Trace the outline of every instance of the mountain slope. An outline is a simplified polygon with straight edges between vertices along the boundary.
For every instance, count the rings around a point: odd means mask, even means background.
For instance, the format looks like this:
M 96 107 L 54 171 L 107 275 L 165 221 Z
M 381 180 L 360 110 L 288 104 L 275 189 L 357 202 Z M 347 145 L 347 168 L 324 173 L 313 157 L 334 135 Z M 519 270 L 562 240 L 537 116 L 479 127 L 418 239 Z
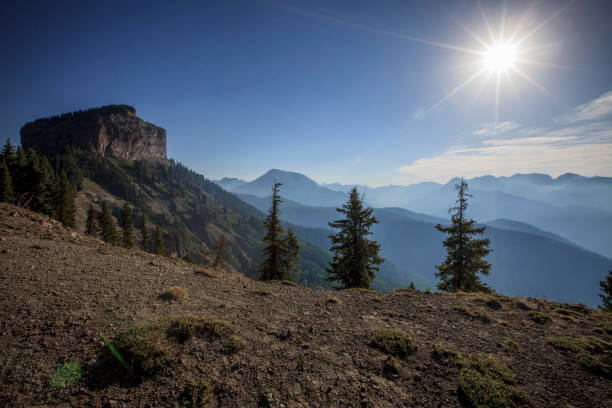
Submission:
M 109 407 L 160 407 L 193 406 L 194 397 L 207 397 L 206 407 L 318 406 L 325 407 L 464 406 L 458 390 L 463 368 L 433 351 L 436 344 L 462 354 L 466 361 L 482 353 L 506 365 L 519 378 L 518 387 L 535 407 L 603 407 L 612 405 L 612 380 L 588 369 L 579 355 L 559 350 L 549 343 L 550 338 L 594 339 L 600 344 L 609 344 L 612 338 L 602 329 L 611 323 L 603 312 L 542 301 L 494 297 L 502 309 L 488 309 L 479 296 L 412 292 L 381 293 L 317 290 L 256 281 L 164 257 L 108 245 L 65 228 L 49 218 L 17 207 L 0 204 L 0 281 L 0 312 L 1 336 L 0 405 L 21 408 L 38 406 Z M 165 358 L 156 373 L 132 378 L 104 344 L 101 333 L 115 346 L 122 336 L 138 340 L 142 357 Z M 381 328 L 393 328 L 408 334 L 416 347 L 414 354 L 394 358 L 392 373 L 387 354 L 372 346 L 372 332 Z M 551 320 L 544 324 L 535 323 L 527 312 L 517 307 L 517 301 L 548 315 Z M 184 300 L 168 301 L 159 296 L 172 286 L 182 286 L 188 295 Z M 491 319 L 487 322 L 465 315 L 461 310 L 477 310 Z M 217 332 L 201 331 L 198 321 L 208 322 Z M 62 370 L 66 362 L 80 370 Z M 131 361 L 123 346 L 118 348 L 124 357 Z M 172 324 L 167 331 L 153 329 Z M 603 358 L 608 348 L 595 356 Z
M 237 187 L 231 191 L 238 194 L 247 194 L 262 197 L 270 196 L 274 182 L 282 182 L 283 186 L 281 190 L 283 197 L 308 205 L 321 206 L 333 206 L 338 205 L 345 200 L 346 194 L 319 186 L 315 181 L 301 174 L 274 169 L 269 171 L 257 179 Z
M 485 236 L 491 239 L 491 248 L 495 251 L 487 258 L 492 265 L 491 276 L 484 279 L 496 290 L 513 295 L 530 296 L 541 296 L 551 299 L 568 302 L 581 302 L 593 306 L 599 304 L 598 284 L 612 267 L 612 260 L 571 244 L 546 236 L 545 230 L 538 234 L 488 227 Z M 444 258 L 445 252 L 441 242 L 445 237 L 434 228 L 435 223 L 411 218 L 405 215 L 413 215 L 395 209 L 375 209 L 374 214 L 381 222 L 373 227 L 374 237 L 381 245 L 381 255 L 402 270 L 417 274 L 429 280 L 434 280 L 434 265 L 440 264 Z M 308 207 L 291 202 L 286 207 L 281 204 L 280 218 L 293 223 L 323 229 L 327 223 L 338 216 L 333 207 Z M 256 207 L 260 201 L 252 199 L 248 196 L 242 196 L 245 201 L 249 201 Z

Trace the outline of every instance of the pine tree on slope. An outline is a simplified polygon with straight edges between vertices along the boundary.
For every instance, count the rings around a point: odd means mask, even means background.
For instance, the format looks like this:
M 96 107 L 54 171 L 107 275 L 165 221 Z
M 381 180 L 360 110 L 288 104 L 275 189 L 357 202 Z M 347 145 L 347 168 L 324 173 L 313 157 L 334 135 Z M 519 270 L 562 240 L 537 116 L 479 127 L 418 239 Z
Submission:
M 89 236 L 98 237 L 99 229 L 97 218 L 97 213 L 92 204 L 90 203 L 87 215 L 86 226 L 85 234 Z
M 262 280 L 281 280 L 285 279 L 282 264 L 282 257 L 285 249 L 283 240 L 281 238 L 283 231 L 279 217 L 279 205 L 282 201 L 279 194 L 279 187 L 283 184 L 275 182 L 273 189 L 272 201 L 272 205 L 264 223 L 266 234 L 262 240 L 267 244 L 263 249 L 265 260 L 257 267 Z
M 11 203 L 15 200 L 12 184 L 12 179 L 10 171 L 6 162 L 7 161 L 3 159 L 0 165 L 0 202 L 6 202 Z
M 101 232 L 102 239 L 106 242 L 116 244 L 117 240 L 117 233 L 113 216 L 111 215 L 108 203 L 106 201 L 102 201 L 101 206 L 101 212 L 99 221 Z
M 62 170 L 55 189 L 55 211 L 57 215 L 57 219 L 66 226 L 71 227 L 75 227 L 75 222 L 74 218 L 76 210 L 75 203 L 75 194 L 73 186 L 71 185 L 65 172 Z
M 329 236 L 332 241 L 331 251 L 335 253 L 332 262 L 326 269 L 329 275 L 328 281 L 341 283 L 341 288 L 369 288 L 375 276 L 375 272 L 379 270 L 378 266 L 385 261 L 378 255 L 381 246 L 375 241 L 365 238 L 371 234 L 370 228 L 379 221 L 372 215 L 373 209 L 364 207 L 356 186 L 349 193 L 348 202 L 335 210 L 344 215 L 344 219 L 329 222 L 329 226 L 339 230 L 337 233 Z
M 300 246 L 297 237 L 294 232 L 289 228 L 283 240 L 284 244 L 284 249 L 281 260 L 283 269 L 284 280 L 294 280 L 294 276 L 300 271 L 297 264 L 299 257 Z
M 133 233 L 133 229 L 132 212 L 130 206 L 126 201 L 122 210 L 121 215 L 121 225 L 123 233 L 122 236 L 123 237 L 122 242 L 124 247 L 129 248 L 134 247 Z
M 602 308 L 609 311 L 612 311 L 612 269 L 604 280 L 600 282 L 600 288 L 603 293 L 599 295 L 602 300 Z
M 141 229 L 141 246 L 143 250 L 148 252 L 150 249 L 150 238 L 147 224 L 147 220 L 146 215 L 143 215 Z
M 466 219 L 467 199 L 472 196 L 469 192 L 468 186 L 462 177 L 460 183 L 455 186 L 458 193 L 457 206 L 453 207 L 448 211 L 455 211 L 451 218 L 451 226 L 445 227 L 439 224 L 435 226 L 438 231 L 449 234 L 443 243 L 447 250 L 447 256 L 443 263 L 435 267 L 439 270 L 435 274 L 441 281 L 437 286 L 439 290 L 454 292 L 461 290 L 466 292 L 483 291 L 488 292 L 492 290 L 482 282 L 476 274 L 488 275 L 491 265 L 483 258 L 492 251 L 488 248 L 490 239 L 474 239 L 473 235 L 483 235 L 485 227 L 476 227 L 474 220 Z
M 154 239 L 154 253 L 158 255 L 162 255 L 165 256 L 166 252 L 165 243 L 159 226 L 157 226 L 156 229 Z

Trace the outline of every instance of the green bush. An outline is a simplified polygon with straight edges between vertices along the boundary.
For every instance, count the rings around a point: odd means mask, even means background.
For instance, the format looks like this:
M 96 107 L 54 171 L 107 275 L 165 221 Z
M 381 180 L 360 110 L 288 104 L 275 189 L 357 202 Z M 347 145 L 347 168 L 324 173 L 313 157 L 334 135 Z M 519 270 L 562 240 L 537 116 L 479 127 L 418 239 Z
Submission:
M 463 403 L 467 406 L 477 408 L 515 408 L 529 406 L 529 400 L 526 394 L 515 386 L 516 379 L 513 373 L 503 364 L 493 359 L 492 357 L 481 354 L 477 354 L 468 361 L 465 368 L 462 369 L 459 378 L 459 395 Z
M 434 344 L 434 348 L 432 352 L 432 356 L 435 361 L 441 364 L 446 365 L 454 365 L 461 366 L 465 363 L 461 354 L 453 350 L 447 348 L 439 344 Z
M 592 372 L 607 378 L 612 378 L 612 342 L 595 337 L 582 337 L 578 338 L 566 337 L 547 338 L 547 342 L 556 348 L 563 351 L 570 352 L 574 355 L 583 366 Z
M 417 346 L 410 337 L 400 330 L 385 328 L 380 328 L 372 331 L 372 339 L 370 345 L 390 355 L 402 357 L 415 353 L 417 350 Z
M 493 320 L 490 314 L 483 310 L 477 309 L 472 309 L 466 306 L 462 305 L 454 305 L 453 309 L 462 313 L 465 315 L 481 321 L 485 323 L 489 323 L 493 321 Z
M 550 321 L 551 319 L 549 315 L 545 313 L 537 311 L 529 311 L 527 314 L 530 319 L 539 324 L 544 324 Z
M 53 388 L 64 388 L 73 384 L 80 380 L 82 376 L 83 372 L 81 366 L 78 362 L 72 361 L 68 361 L 58 368 L 51 378 L 50 383 Z

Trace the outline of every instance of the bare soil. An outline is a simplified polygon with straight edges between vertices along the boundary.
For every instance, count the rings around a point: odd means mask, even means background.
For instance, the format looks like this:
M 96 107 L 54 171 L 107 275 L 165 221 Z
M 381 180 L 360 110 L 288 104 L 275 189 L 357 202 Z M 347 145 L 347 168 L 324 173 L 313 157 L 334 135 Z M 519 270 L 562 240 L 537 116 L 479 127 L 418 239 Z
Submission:
M 191 382 L 207 379 L 212 387 L 212 397 L 202 407 L 347 407 L 462 406 L 457 391 L 460 367 L 440 364 L 431 355 L 435 343 L 468 356 L 484 352 L 504 363 L 519 377 L 518 387 L 527 394 L 535 407 L 612 407 L 612 381 L 586 370 L 574 355 L 555 349 L 546 341 L 547 337 L 608 336 L 593 330 L 609 316 L 600 311 L 591 310 L 571 316 L 571 321 L 554 311 L 566 306 L 540 300 L 497 297 L 502 308 L 489 307 L 474 295 L 399 291 L 389 293 L 315 290 L 278 283 L 264 283 L 132 249 L 115 247 L 65 228 L 49 218 L 17 207 L 0 204 L 0 405 L 14 407 L 72 406 L 87 407 L 170 407 L 191 406 L 181 397 Z M 175 346 L 171 361 L 156 376 L 132 379 L 121 373 L 121 366 L 106 370 L 100 368 L 101 357 L 107 351 L 99 333 L 112 338 L 131 327 L 171 315 L 204 315 L 231 323 L 246 346 L 235 354 L 225 353 L 216 341 L 195 337 Z M 397 328 L 411 336 L 419 349 L 415 353 L 399 359 L 399 375 L 391 376 L 382 373 L 386 354 L 370 346 L 372 329 Z M 73 385 L 54 389 L 50 380 L 58 368 L 67 361 L 76 361 L 83 367 L 83 377 Z M 159 296 L 174 285 L 186 289 L 188 298 L 171 302 Z M 532 320 L 524 308 L 535 307 L 552 318 L 541 325 Z M 480 314 L 471 315 L 457 305 L 488 313 L 490 322 Z

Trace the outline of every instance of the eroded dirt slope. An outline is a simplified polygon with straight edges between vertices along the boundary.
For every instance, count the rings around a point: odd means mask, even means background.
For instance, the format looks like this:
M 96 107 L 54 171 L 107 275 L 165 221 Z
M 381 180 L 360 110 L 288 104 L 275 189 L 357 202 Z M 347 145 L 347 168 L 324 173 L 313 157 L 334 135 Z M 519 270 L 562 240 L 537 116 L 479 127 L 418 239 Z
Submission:
M 115 247 L 64 228 L 47 217 L 0 203 L 0 405 L 16 407 L 55 406 L 112 407 L 167 407 L 192 406 L 184 394 L 191 383 L 206 379 L 210 385 L 210 398 L 201 406 L 220 407 L 347 407 L 460 406 L 465 403 L 457 391 L 461 365 L 441 363 L 431 355 L 436 343 L 468 357 L 483 352 L 506 364 L 517 375 L 517 387 L 525 392 L 534 407 L 612 407 L 612 381 L 581 364 L 576 354 L 553 347 L 546 338 L 566 337 L 585 338 L 590 336 L 610 340 L 604 329 L 608 317 L 601 312 L 541 301 L 495 297 L 501 306 L 470 294 L 433 294 L 398 291 L 391 293 L 316 290 L 275 283 L 264 283 L 133 250 Z M 218 340 L 196 336 L 172 345 L 170 358 L 156 375 L 131 379 L 121 374 L 121 366 L 106 370 L 100 363 L 106 349 L 99 332 L 112 339 L 131 327 L 175 315 L 191 315 L 222 319 L 232 325 L 245 348 L 229 354 Z M 414 354 L 396 358 L 398 373 L 383 370 L 388 355 L 371 346 L 372 330 L 379 328 L 396 328 L 411 336 L 418 349 Z M 67 387 L 54 387 L 51 380 L 59 367 L 71 360 L 82 366 L 83 377 Z M 165 301 L 159 296 L 172 285 L 184 288 L 190 296 L 182 301 Z M 534 307 L 551 319 L 538 324 L 525 308 Z

